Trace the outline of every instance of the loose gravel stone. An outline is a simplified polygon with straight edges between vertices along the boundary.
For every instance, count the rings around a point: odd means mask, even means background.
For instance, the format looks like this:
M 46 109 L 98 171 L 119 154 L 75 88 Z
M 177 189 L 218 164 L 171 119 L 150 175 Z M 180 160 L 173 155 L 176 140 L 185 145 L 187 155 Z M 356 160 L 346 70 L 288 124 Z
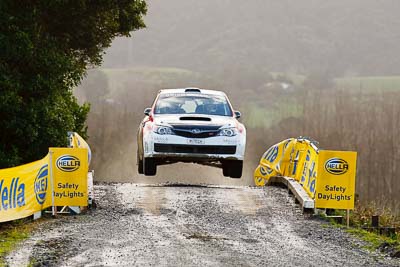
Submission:
M 81 216 L 61 217 L 42 224 L 40 229 L 18 249 L 7 258 L 9 266 L 23 266 L 29 263 L 34 266 L 400 266 L 400 260 L 388 257 L 378 251 L 373 253 L 363 249 L 364 243 L 347 234 L 343 229 L 330 226 L 327 222 L 304 215 L 288 194 L 286 189 L 275 187 L 258 188 L 237 186 L 150 186 L 126 183 L 95 185 L 97 208 Z M 21 253 L 30 255 L 22 257 Z

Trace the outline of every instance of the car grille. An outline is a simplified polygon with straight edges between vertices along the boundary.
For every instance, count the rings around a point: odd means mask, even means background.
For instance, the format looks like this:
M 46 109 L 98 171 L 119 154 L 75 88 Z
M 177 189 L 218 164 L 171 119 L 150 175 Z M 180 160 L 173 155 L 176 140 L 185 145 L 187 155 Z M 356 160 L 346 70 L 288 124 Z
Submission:
M 205 154 L 235 154 L 236 152 L 236 146 L 226 146 L 196 145 L 188 145 L 166 144 L 162 144 L 156 143 L 155 142 L 154 147 L 155 152 L 170 153 L 182 153 Z
M 222 126 L 204 126 L 184 125 L 173 125 L 173 131 L 175 135 L 184 137 L 189 138 L 204 138 L 213 137 L 218 135 L 219 129 Z
M 217 136 L 218 132 L 219 131 L 210 132 L 212 131 L 206 132 L 194 133 L 186 131 L 184 131 L 174 130 L 174 133 L 179 136 L 190 138 L 206 138 L 210 137 Z

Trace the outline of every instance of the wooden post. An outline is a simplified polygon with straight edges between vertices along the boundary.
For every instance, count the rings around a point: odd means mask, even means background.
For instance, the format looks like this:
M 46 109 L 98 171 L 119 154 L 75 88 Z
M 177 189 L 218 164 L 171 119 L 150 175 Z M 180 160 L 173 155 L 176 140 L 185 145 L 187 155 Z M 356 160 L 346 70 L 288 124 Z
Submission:
M 351 210 L 347 209 L 347 228 L 349 228 L 350 218 L 350 211 Z
M 374 228 L 379 228 L 379 215 L 373 215 L 371 219 L 371 226 Z

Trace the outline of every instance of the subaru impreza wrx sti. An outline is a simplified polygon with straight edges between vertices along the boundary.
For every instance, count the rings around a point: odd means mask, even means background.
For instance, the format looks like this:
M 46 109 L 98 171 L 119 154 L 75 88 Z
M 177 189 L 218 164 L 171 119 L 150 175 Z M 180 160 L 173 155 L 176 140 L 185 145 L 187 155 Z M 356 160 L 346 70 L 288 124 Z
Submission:
M 224 177 L 240 178 L 242 174 L 243 164 L 246 142 L 246 130 L 244 125 L 237 120 L 241 115 L 239 111 L 234 111 L 230 102 L 225 93 L 218 91 L 193 88 L 186 88 L 182 89 L 168 89 L 160 90 L 151 108 L 146 108 L 144 112 L 145 116 L 139 127 L 137 137 L 137 157 L 138 173 L 150 176 L 156 175 L 158 165 L 172 164 L 179 162 L 187 162 L 213 166 L 222 168 Z

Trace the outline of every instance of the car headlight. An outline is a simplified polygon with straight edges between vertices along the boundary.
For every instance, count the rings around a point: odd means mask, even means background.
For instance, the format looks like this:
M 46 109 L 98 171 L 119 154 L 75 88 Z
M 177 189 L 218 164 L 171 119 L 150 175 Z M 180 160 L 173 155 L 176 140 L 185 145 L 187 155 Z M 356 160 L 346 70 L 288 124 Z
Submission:
M 231 137 L 237 135 L 238 131 L 236 128 L 227 128 L 220 130 L 221 131 L 217 134 L 220 136 L 224 136 Z
M 174 133 L 171 127 L 165 126 L 155 126 L 153 129 L 154 132 L 161 135 L 173 135 Z

